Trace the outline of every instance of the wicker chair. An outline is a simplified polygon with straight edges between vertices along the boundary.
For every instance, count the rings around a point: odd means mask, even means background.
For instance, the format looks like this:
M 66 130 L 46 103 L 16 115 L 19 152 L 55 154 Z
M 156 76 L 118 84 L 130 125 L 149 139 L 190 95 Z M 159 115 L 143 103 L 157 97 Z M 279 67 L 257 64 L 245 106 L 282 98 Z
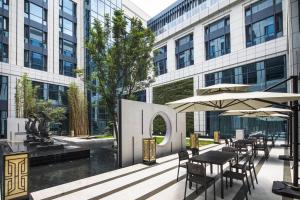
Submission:
M 213 183 L 214 187 L 214 200 L 216 199 L 215 190 L 215 178 L 214 178 L 207 176 L 206 175 L 206 170 L 204 166 L 203 165 L 195 164 L 188 162 L 187 165 L 187 174 L 186 178 L 185 187 L 184 199 L 186 199 L 186 192 L 188 180 L 191 183 L 196 183 L 196 192 L 198 195 L 198 184 L 199 184 L 204 187 L 205 193 L 205 200 L 207 199 L 207 188 L 209 188 L 210 184 Z
M 186 161 L 185 163 L 181 163 L 181 161 L 188 160 L 189 160 L 189 155 L 187 151 L 185 150 L 186 151 L 182 151 L 178 153 L 179 162 L 178 166 L 177 179 L 177 183 L 178 181 L 180 167 L 185 168 L 186 168 Z

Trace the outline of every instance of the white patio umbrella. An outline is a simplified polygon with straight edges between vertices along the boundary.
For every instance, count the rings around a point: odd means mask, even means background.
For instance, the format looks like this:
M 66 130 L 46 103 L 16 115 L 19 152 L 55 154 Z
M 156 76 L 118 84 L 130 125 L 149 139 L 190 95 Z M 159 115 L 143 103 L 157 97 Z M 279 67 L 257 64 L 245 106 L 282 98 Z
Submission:
M 274 107 L 268 107 L 266 108 L 262 108 L 255 110 L 232 110 L 226 111 L 220 114 L 222 116 L 239 116 L 249 114 L 253 114 L 258 117 L 261 116 L 268 116 L 274 114 L 286 113 L 290 113 L 293 111 L 289 109 L 276 108 Z
M 249 90 L 250 85 L 240 84 L 215 84 L 217 85 L 207 86 L 209 87 L 204 87 L 200 89 L 196 90 L 197 91 L 197 95 L 204 95 L 216 93 L 225 92 L 245 92 Z
M 273 105 L 274 104 L 278 104 L 291 101 L 295 101 L 300 99 L 300 94 L 290 93 L 265 92 L 264 92 L 224 92 L 215 94 L 195 96 L 191 97 L 172 102 L 167 103 L 167 105 L 174 109 L 178 112 L 186 112 L 209 111 L 244 110 L 255 110 Z

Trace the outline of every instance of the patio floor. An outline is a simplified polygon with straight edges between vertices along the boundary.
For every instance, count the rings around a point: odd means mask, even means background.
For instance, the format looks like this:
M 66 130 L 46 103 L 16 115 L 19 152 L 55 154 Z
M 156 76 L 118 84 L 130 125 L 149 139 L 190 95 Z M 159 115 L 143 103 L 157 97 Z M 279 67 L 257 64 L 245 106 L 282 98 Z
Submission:
M 35 200 L 50 199 L 67 199 L 69 200 L 78 199 L 82 200 L 87 199 L 110 199 L 114 200 L 121 199 L 127 200 L 132 199 L 165 199 L 172 200 L 183 199 L 184 194 L 185 176 L 185 169 L 180 169 L 180 181 L 176 182 L 178 160 L 176 154 L 168 156 L 164 157 L 157 160 L 157 164 L 150 167 L 142 164 L 139 164 L 83 179 L 43 190 L 31 193 L 31 198 Z M 252 195 L 248 195 L 248 199 L 263 200 L 276 200 L 287 199 L 272 193 L 271 190 L 273 181 L 278 180 L 282 180 L 291 181 L 291 176 L 290 163 L 278 160 L 278 155 L 287 153 L 287 150 L 279 146 L 280 142 L 276 142 L 277 146 L 271 149 L 270 156 L 268 160 L 263 159 L 260 152 L 255 160 L 256 170 L 258 174 L 258 179 L 259 185 L 255 184 L 255 190 L 251 186 Z M 233 199 L 240 200 L 242 199 L 241 181 L 234 181 L 233 188 L 224 189 L 224 199 L 229 200 Z M 204 199 L 204 193 L 197 195 L 193 186 L 192 190 L 187 189 L 187 199 Z M 206 146 L 201 149 L 200 153 L 212 150 L 219 150 L 224 146 L 212 144 Z M 217 180 L 216 187 L 216 197 L 220 200 L 220 179 Z M 213 199 L 213 187 L 208 188 L 208 199 Z M 214 167 L 214 175 L 217 175 L 218 171 L 217 167 Z M 229 166 L 225 165 L 224 169 Z M 208 168 L 207 174 L 210 173 Z

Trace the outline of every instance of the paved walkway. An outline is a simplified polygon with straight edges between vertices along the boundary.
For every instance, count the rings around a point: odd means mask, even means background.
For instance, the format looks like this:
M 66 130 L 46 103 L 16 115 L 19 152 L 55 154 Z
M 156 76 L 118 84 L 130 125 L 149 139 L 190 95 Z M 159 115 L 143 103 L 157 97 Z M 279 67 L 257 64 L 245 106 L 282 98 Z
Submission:
M 185 179 L 185 169 L 180 170 L 180 181 L 176 182 L 177 167 L 178 163 L 177 154 L 164 157 L 157 160 L 157 164 L 150 167 L 142 164 L 139 164 L 102 174 L 65 184 L 32 193 L 31 198 L 35 200 L 61 199 L 67 200 L 104 199 L 120 200 L 141 199 L 165 199 L 172 200 L 183 199 Z M 282 200 L 281 196 L 273 195 L 271 189 L 273 180 L 283 180 L 283 174 L 288 181 L 290 174 L 289 166 L 284 167 L 284 162 L 277 159 L 278 155 L 284 153 L 284 149 L 280 147 L 275 147 L 270 152 L 270 159 L 264 160 L 260 155 L 256 158 L 255 163 L 258 174 L 259 185 L 255 184 L 255 190 L 252 189 L 252 196 L 248 195 L 249 199 L 261 200 Z M 234 186 L 224 191 L 225 199 L 232 199 L 241 200 L 241 183 L 234 181 Z M 187 190 L 187 199 L 204 199 L 204 194 L 196 195 L 194 188 Z M 211 150 L 219 150 L 224 145 L 213 145 L 208 145 L 201 149 L 201 153 Z M 217 199 L 220 199 L 220 179 L 216 184 L 216 191 Z M 213 186 L 208 189 L 208 199 L 213 199 Z M 217 167 L 214 167 L 214 175 L 217 175 L 218 171 Z M 229 167 L 224 165 L 224 168 Z

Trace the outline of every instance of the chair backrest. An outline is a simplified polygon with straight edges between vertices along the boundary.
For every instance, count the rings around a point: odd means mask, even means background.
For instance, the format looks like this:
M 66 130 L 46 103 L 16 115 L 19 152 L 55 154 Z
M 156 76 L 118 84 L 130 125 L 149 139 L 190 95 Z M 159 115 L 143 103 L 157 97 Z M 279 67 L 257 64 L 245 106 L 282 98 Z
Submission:
M 233 139 L 231 138 L 228 140 L 232 143 L 233 143 Z
M 249 154 L 246 154 L 245 158 L 243 159 L 244 163 L 242 165 L 242 172 L 245 173 L 246 173 L 246 168 L 248 163 L 249 165 L 249 161 L 250 157 Z
M 190 175 L 195 176 L 201 178 L 201 177 L 205 177 L 206 175 L 206 171 L 205 167 L 201 164 L 200 166 L 200 164 L 196 164 L 189 162 L 187 162 L 187 174 Z
M 234 152 L 237 150 L 235 148 L 231 147 L 223 147 L 222 150 L 222 152 Z
M 225 144 L 228 145 L 229 145 L 229 143 L 228 139 L 225 139 Z
M 187 151 L 185 150 L 183 151 L 182 151 L 178 153 L 179 161 L 186 160 L 190 159 L 189 158 L 189 155 Z
M 199 155 L 199 149 L 197 148 L 193 148 L 191 149 L 192 151 L 192 156 Z
M 238 141 L 236 142 L 235 143 L 235 147 L 239 149 L 243 148 L 247 148 L 247 146 L 245 142 L 243 141 Z

